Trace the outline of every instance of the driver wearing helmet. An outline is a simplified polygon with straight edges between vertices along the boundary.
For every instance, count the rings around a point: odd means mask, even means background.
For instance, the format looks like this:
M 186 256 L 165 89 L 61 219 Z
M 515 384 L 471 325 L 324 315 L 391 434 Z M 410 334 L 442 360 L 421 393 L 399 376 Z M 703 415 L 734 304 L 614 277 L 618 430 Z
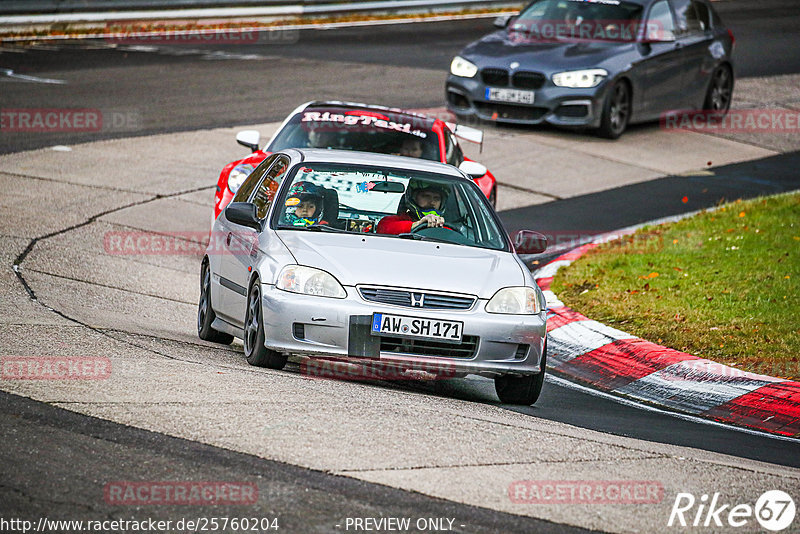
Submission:
M 323 206 L 323 193 L 321 187 L 308 181 L 301 181 L 294 184 L 289 191 L 289 194 L 285 202 L 286 209 L 285 218 L 286 222 L 293 226 L 305 227 L 314 225 L 327 224 L 322 218 Z
M 447 196 L 447 189 L 437 184 L 418 180 L 411 180 L 404 194 L 407 209 L 404 213 L 384 217 L 378 224 L 376 231 L 380 234 L 400 234 L 407 233 L 423 224 L 427 224 L 428 227 L 444 227 L 443 207 Z

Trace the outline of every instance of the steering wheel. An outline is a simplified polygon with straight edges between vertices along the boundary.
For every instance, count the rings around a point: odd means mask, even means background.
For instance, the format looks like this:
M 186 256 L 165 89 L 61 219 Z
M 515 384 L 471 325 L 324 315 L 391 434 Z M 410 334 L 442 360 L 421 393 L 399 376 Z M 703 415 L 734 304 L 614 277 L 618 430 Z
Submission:
M 464 237 L 464 234 L 458 230 L 448 226 L 436 227 L 429 227 L 427 221 L 423 221 L 418 225 L 411 229 L 409 233 L 415 234 L 420 232 L 424 230 L 445 230 L 453 232 L 463 237 Z

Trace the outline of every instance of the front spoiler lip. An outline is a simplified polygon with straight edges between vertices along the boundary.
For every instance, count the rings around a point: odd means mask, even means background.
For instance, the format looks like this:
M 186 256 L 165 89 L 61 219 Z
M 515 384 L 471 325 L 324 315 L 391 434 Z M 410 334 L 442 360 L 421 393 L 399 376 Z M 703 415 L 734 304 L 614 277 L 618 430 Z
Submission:
M 379 362 L 383 365 L 425 370 L 438 368 L 446 372 L 488 376 L 507 375 L 532 375 L 541 373 L 541 355 L 546 335 L 546 312 L 530 316 L 508 316 L 517 318 L 508 321 L 502 316 L 484 313 L 485 301 L 481 300 L 469 311 L 460 310 L 451 317 L 465 322 L 465 335 L 477 335 L 480 339 L 476 353 L 470 358 L 425 356 L 396 352 L 379 352 L 379 358 L 352 357 L 348 354 L 349 318 L 355 315 L 370 315 L 374 312 L 396 313 L 397 307 L 383 307 L 379 304 L 363 300 L 352 285 L 346 288 L 349 296 L 344 299 L 326 299 L 324 312 L 320 311 L 320 298 L 287 293 L 262 283 L 262 304 L 264 311 L 265 338 L 268 348 L 293 355 L 324 359 L 337 359 L 355 362 Z M 309 328 L 316 326 L 326 331 L 313 341 L 294 338 L 292 322 L 304 323 Z M 420 310 L 415 315 L 448 318 L 447 313 L 440 310 Z M 519 359 L 513 357 L 514 349 L 521 344 L 529 345 L 527 357 Z M 514 324 L 505 331 L 492 331 L 492 324 Z M 267 313 L 279 319 L 270 322 Z M 321 315 L 326 315 L 327 321 L 318 321 Z

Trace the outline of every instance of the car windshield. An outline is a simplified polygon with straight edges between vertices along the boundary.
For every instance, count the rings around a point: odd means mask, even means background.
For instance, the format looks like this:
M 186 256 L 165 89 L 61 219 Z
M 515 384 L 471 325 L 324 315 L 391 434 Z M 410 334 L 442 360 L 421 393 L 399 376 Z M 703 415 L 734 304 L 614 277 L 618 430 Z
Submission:
M 523 36 L 536 40 L 565 40 L 634 41 L 637 36 L 643 8 L 637 4 L 615 0 L 540 0 L 530 5 L 514 19 L 509 28 L 509 33 L 516 37 Z
M 316 163 L 301 163 L 290 171 L 291 179 L 284 184 L 271 221 L 272 228 L 283 230 L 314 231 L 337 233 L 382 235 L 387 238 L 425 240 L 500 250 L 508 250 L 508 243 L 505 233 L 479 189 L 472 182 L 445 175 L 400 169 L 346 164 Z M 417 220 L 413 215 L 408 215 L 407 191 L 411 187 L 411 192 L 423 189 L 434 189 L 442 193 L 438 213 L 444 220 L 444 227 L 428 227 L 424 224 L 398 232 L 379 232 L 379 222 L 388 217 L 405 221 Z
M 267 148 L 271 153 L 289 148 L 328 148 L 382 153 L 414 157 L 441 162 L 438 136 L 430 130 L 433 120 L 412 115 L 388 112 L 326 107 L 324 108 L 308 108 L 292 117 Z

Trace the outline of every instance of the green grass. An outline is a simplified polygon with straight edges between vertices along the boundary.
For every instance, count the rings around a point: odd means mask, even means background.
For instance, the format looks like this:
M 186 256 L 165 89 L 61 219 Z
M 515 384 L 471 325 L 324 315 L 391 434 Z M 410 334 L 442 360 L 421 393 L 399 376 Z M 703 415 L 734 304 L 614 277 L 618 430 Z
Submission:
M 800 193 L 728 203 L 716 210 L 666 225 L 644 228 L 632 236 L 597 247 L 557 274 L 551 287 L 564 303 L 587 316 L 653 342 L 753 372 L 800 380 L 800 205 Z

